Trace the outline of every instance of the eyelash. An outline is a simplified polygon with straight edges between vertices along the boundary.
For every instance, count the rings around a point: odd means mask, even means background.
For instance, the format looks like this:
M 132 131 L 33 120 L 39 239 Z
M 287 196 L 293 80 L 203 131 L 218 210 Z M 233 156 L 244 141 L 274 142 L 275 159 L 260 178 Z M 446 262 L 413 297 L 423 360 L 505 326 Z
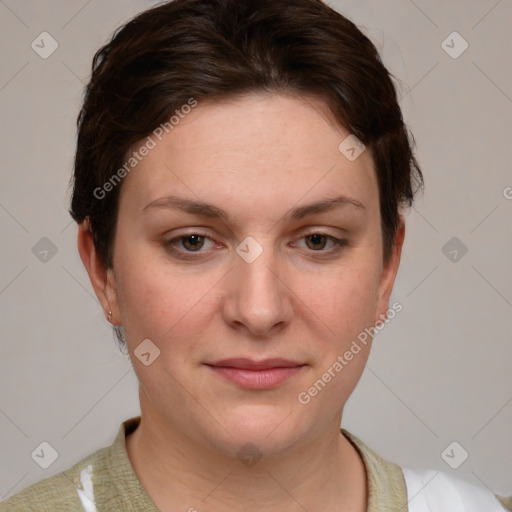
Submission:
M 187 260 L 197 260 L 199 256 L 193 256 L 194 253 L 200 254 L 205 251 L 199 250 L 197 251 L 179 250 L 172 246 L 177 242 L 178 242 L 192 236 L 198 236 L 211 240 L 211 237 L 206 233 L 199 231 L 195 231 L 190 233 L 184 234 L 167 241 L 164 241 L 162 245 L 170 252 L 180 259 Z M 309 250 L 313 253 L 323 253 L 327 256 L 334 256 L 341 252 L 343 248 L 349 245 L 348 241 L 345 239 L 340 239 L 328 234 L 316 231 L 312 231 L 301 236 L 299 240 L 316 235 L 318 235 L 326 238 L 334 243 L 334 248 L 330 250 Z M 322 255 L 317 257 L 322 258 Z

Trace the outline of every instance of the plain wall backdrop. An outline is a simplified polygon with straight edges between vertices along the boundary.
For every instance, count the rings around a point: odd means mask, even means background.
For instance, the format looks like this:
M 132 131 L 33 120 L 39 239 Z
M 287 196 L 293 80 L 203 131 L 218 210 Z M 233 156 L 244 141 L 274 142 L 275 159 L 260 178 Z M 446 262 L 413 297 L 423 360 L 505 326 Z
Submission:
M 407 215 L 407 231 L 401 266 L 391 302 L 399 301 L 404 309 L 377 335 L 366 372 L 346 406 L 343 424 L 382 456 L 402 465 L 440 469 L 487 486 L 497 493 L 512 493 L 512 177 L 510 153 L 512 126 L 512 1 L 506 0 L 379 0 L 333 1 L 328 3 L 354 21 L 377 45 L 389 70 L 402 82 L 401 101 L 405 119 L 416 139 L 418 158 L 425 176 L 426 188 Z M 137 382 L 126 355 L 120 353 L 79 258 L 76 243 L 77 228 L 67 212 L 75 141 L 75 122 L 94 53 L 121 24 L 156 2 L 140 0 L 0 0 L 0 38 L 1 42 L 0 93 L 1 144 L 0 167 L 0 315 L 1 319 L 0 386 L 0 500 L 39 480 L 60 472 L 95 450 L 112 442 L 122 420 L 139 414 Z M 41 469 L 30 455 L 45 440 L 60 454 L 48 469 Z

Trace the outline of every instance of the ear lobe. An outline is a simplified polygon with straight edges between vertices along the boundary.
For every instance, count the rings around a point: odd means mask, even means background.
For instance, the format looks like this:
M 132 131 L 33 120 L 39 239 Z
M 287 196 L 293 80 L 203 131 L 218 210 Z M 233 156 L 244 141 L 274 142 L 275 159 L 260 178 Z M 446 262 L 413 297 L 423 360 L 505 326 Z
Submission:
M 116 325 L 119 318 L 119 313 L 117 305 L 117 296 L 114 282 L 110 277 L 110 269 L 105 269 L 102 261 L 97 252 L 94 244 L 93 237 L 88 218 L 78 225 L 78 237 L 77 241 L 79 253 L 96 295 L 109 321 Z M 110 310 L 112 313 L 111 317 L 109 314 Z
M 387 317 L 387 312 L 389 308 L 389 298 L 391 294 L 400 263 L 402 249 L 405 236 L 405 221 L 401 213 L 399 216 L 399 225 L 396 232 L 392 248 L 391 256 L 384 266 L 379 287 L 379 294 L 375 322 L 382 320 Z

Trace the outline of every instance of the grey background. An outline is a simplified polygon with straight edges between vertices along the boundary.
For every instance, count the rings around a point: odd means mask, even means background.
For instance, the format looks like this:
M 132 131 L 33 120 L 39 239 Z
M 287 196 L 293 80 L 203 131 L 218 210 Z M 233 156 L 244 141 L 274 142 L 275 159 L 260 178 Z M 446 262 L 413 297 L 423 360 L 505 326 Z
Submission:
M 386 65 L 403 84 L 401 103 L 406 121 L 416 138 L 418 157 L 426 178 L 426 189 L 407 217 L 407 233 L 401 268 L 392 298 L 403 303 L 403 311 L 378 335 L 364 376 L 347 406 L 343 424 L 383 456 L 402 465 L 438 468 L 489 487 L 496 492 L 512 493 L 512 269 L 512 187 L 510 140 L 512 129 L 512 2 L 508 0 L 435 1 L 419 0 L 356 0 L 329 2 L 359 25 L 381 50 Z M 0 396 L 0 500 L 64 469 L 96 449 L 111 443 L 122 420 L 139 414 L 136 379 L 126 356 L 119 353 L 76 250 L 76 229 L 67 212 L 75 135 L 75 120 L 93 55 L 117 26 L 156 2 L 137 0 L 45 0 L 0 0 L 0 36 L 2 49 L 0 79 L 1 154 L 0 159 L 0 310 L 1 319 Z M 58 451 L 59 458 L 45 471 L 32 460 L 31 453 L 44 440 Z M 42 31 L 49 32 L 60 46 L 48 59 L 42 59 L 30 46 Z M 447 465 L 440 454 L 455 440 L 470 454 L 456 471 Z M 441 45 L 451 32 L 458 31 L 470 46 L 457 60 L 449 56 Z M 458 38 L 446 40 L 454 52 L 461 48 Z M 459 461 L 462 451 L 449 451 L 452 460 Z M 442 249 L 453 236 L 459 245 Z M 58 251 L 54 254 L 44 238 L 48 238 Z M 461 243 L 469 250 L 462 258 Z

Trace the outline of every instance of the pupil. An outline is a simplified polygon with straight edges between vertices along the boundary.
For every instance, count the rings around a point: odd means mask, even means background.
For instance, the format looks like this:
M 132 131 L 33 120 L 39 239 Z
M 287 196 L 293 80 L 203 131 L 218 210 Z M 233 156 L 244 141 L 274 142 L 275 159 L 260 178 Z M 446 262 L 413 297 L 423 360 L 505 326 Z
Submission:
M 185 246 L 191 246 L 186 248 L 197 249 L 201 247 L 202 237 L 199 235 L 191 235 L 185 238 Z
M 316 246 L 322 243 L 322 242 L 325 237 L 322 235 L 318 234 L 314 234 L 309 237 L 312 243 L 312 245 Z

